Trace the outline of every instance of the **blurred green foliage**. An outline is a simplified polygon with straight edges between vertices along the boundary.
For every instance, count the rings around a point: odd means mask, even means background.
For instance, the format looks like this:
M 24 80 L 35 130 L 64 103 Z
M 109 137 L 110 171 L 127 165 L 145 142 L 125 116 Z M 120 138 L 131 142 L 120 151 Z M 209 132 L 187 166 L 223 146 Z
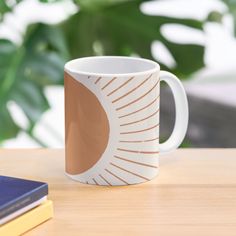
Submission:
M 234 34 L 236 37 L 236 0 L 223 0 L 224 3 L 228 6 L 228 10 L 232 17 L 233 17 L 234 21 Z
M 176 67 L 172 68 L 168 68 L 161 64 L 162 68 L 173 72 L 182 78 L 187 78 L 191 74 L 204 66 L 203 60 L 204 50 L 203 46 L 191 44 L 178 44 L 170 41 L 163 36 L 160 32 L 161 27 L 166 24 L 179 24 L 190 27 L 195 29 L 202 30 L 203 22 L 191 19 L 182 19 L 164 16 L 153 16 L 142 13 L 140 9 L 140 4 L 145 0 L 74 0 L 75 4 L 78 4 L 80 10 L 62 23 L 55 25 L 35 24 L 29 26 L 21 44 L 17 45 L 8 40 L 0 39 L 0 142 L 15 137 L 19 131 L 24 131 L 42 145 L 46 145 L 36 138 L 33 133 L 34 128 L 43 113 L 50 107 L 44 92 L 44 88 L 49 85 L 63 85 L 63 68 L 65 61 L 79 57 L 95 55 L 136 55 L 154 60 L 151 50 L 151 45 L 153 41 L 157 40 L 162 42 L 171 53 L 176 62 Z M 8 103 L 13 100 L 23 111 L 29 122 L 29 126 L 25 128 L 20 127 L 14 120 L 8 108 Z M 10 11 L 21 1 L 15 1 L 15 5 L 10 6 L 4 1 L 0 1 L 0 20 L 4 18 L 5 13 Z M 49 2 L 55 2 L 58 0 L 39 0 L 45 4 Z

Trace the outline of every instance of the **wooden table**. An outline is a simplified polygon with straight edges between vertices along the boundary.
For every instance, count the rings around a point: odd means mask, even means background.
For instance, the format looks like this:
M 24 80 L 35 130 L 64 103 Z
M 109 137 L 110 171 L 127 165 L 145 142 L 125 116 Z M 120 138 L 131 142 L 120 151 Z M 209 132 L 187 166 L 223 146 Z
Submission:
M 161 157 L 161 168 L 160 175 L 154 180 L 144 184 L 125 187 L 103 187 L 82 185 L 69 179 L 64 175 L 64 150 L 55 150 L 38 149 L 34 150 L 0 150 L 0 174 L 44 181 L 49 183 L 50 193 L 49 198 L 53 200 L 55 208 L 55 217 L 26 234 L 27 235 L 47 236 L 94 235 L 102 236 L 106 235 L 113 236 L 120 235 L 129 236 L 148 235 L 163 236 L 167 235 L 184 236 L 211 236 L 225 236 L 236 235 L 236 149 L 183 149 Z

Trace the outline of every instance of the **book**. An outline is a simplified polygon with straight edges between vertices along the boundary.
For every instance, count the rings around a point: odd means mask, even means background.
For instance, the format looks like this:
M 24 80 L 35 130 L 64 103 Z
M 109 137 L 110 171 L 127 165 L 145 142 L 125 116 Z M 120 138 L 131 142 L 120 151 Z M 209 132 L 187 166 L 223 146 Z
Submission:
M 0 219 L 0 227 L 3 223 L 4 224 L 20 215 L 21 215 L 26 212 L 41 204 L 47 200 L 47 197 L 46 196 L 42 198 L 22 208 L 12 213 L 7 216 L 4 216 L 6 217 Z
M 7 223 L 0 226 L 0 236 L 17 236 L 22 234 L 39 225 L 40 224 L 53 217 L 53 205 L 51 201 L 47 200 L 47 201 L 29 211 L 22 215 Z
M 48 195 L 48 186 L 46 183 L 16 178 L 4 176 L 0 176 L 0 220 L 17 211 Z

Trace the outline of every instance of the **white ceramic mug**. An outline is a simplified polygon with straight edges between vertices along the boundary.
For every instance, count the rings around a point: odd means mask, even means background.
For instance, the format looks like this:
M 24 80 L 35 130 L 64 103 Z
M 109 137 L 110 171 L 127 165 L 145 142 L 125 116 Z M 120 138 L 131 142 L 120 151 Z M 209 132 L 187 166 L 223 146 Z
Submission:
M 66 173 L 73 179 L 84 183 L 98 185 L 127 185 L 140 183 L 150 180 L 155 177 L 158 173 L 159 168 L 158 163 L 159 153 L 161 154 L 176 149 L 181 143 L 186 133 L 188 121 L 188 107 L 186 95 L 183 86 L 177 77 L 168 72 L 160 71 L 160 67 L 156 62 L 146 59 L 129 57 L 109 56 L 103 56 L 101 57 L 89 57 L 76 59 L 68 62 L 65 66 L 65 112 L 66 134 Z M 160 81 L 165 81 L 170 87 L 174 96 L 176 112 L 176 119 L 174 129 L 170 137 L 166 142 L 159 144 L 159 116 L 160 94 Z

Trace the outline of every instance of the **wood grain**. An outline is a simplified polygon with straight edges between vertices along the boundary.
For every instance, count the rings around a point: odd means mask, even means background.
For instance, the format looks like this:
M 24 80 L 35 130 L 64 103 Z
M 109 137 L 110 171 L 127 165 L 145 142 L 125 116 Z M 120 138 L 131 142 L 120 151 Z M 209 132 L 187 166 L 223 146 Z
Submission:
M 129 236 L 136 235 L 156 235 L 198 236 L 202 235 L 227 236 L 236 235 L 236 149 L 183 149 L 161 157 L 160 166 L 160 173 L 157 178 L 144 184 L 121 187 L 104 187 L 85 185 L 75 182 L 67 178 L 64 173 L 64 150 L 55 150 L 38 149 L 34 150 L 0 150 L 0 174 L 44 181 L 49 182 L 50 194 L 49 198 L 53 200 L 55 208 L 55 215 L 53 219 L 43 224 L 26 234 L 30 236 L 53 235 L 59 236 L 70 235 L 125 235 Z

